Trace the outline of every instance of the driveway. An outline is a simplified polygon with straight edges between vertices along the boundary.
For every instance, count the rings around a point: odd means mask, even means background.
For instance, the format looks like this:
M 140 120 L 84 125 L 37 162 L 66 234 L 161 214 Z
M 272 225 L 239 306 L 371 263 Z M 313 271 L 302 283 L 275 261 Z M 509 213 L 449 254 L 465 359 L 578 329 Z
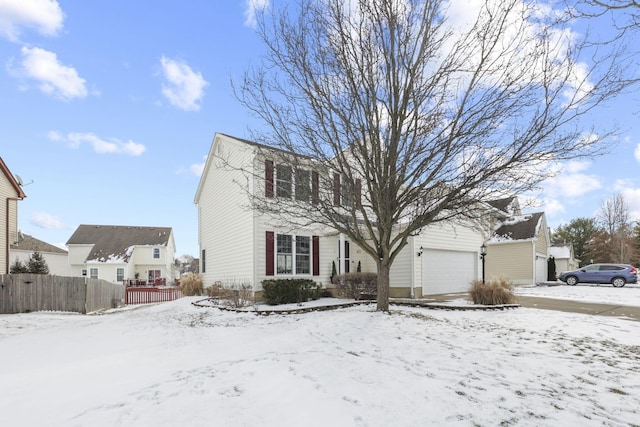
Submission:
M 523 307 L 586 314 L 625 318 L 631 320 L 640 321 L 640 306 L 628 306 L 612 303 L 597 303 L 577 301 L 565 299 L 548 297 L 540 297 L 520 295 L 516 295 L 517 303 Z M 455 294 L 424 296 L 437 302 L 438 301 L 443 301 L 461 299 L 469 299 L 468 293 L 459 293 Z
M 523 307 L 570 312 L 595 315 L 619 317 L 627 318 L 631 320 L 640 321 L 640 307 L 634 306 L 627 306 L 614 304 L 592 303 L 551 298 L 517 295 L 517 302 Z

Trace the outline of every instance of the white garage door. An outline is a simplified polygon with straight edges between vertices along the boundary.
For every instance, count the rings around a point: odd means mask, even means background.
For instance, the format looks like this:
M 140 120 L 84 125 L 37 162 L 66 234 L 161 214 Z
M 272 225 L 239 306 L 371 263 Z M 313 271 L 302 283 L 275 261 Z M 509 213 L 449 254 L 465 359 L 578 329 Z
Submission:
M 422 255 L 422 273 L 423 295 L 429 295 L 449 293 L 468 292 L 471 282 L 477 279 L 476 258 L 477 254 L 473 252 L 434 250 L 425 250 Z

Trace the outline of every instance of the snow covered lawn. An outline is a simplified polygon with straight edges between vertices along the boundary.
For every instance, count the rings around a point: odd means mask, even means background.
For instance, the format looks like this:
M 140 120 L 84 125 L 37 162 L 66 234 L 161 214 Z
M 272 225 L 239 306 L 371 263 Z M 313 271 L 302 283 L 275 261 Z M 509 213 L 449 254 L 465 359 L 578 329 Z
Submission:
M 453 311 L 393 306 L 391 315 L 375 312 L 373 305 L 295 315 L 261 316 L 194 307 L 191 303 L 200 298 L 184 298 L 177 301 L 94 315 L 43 312 L 0 316 L 0 412 L 3 426 L 235 426 L 497 426 L 640 425 L 640 323 L 621 319 L 520 308 L 501 311 Z M 574 287 L 545 288 L 559 298 L 591 294 L 591 298 L 632 299 L 640 306 L 640 288 Z

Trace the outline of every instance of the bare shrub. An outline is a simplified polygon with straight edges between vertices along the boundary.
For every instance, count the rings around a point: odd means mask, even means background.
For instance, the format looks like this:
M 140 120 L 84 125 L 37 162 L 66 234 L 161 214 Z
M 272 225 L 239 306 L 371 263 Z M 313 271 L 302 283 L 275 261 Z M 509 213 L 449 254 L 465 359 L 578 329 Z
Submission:
M 203 284 L 202 280 L 201 275 L 191 272 L 181 278 L 180 283 L 180 288 L 182 291 L 183 295 L 187 296 L 202 295 L 203 293 Z
M 470 295 L 474 304 L 487 305 L 494 305 L 513 304 L 517 301 L 515 295 L 513 292 L 513 286 L 511 282 L 504 278 L 497 278 L 484 283 L 478 280 L 473 281 L 471 285 Z
M 344 298 L 349 298 L 357 300 L 369 298 L 375 298 L 377 290 L 377 273 L 367 273 L 357 272 L 355 273 L 348 273 L 335 276 L 334 282 L 338 296 Z
M 230 283 L 222 286 L 220 299 L 221 298 L 224 304 L 236 308 L 242 308 L 253 304 L 254 302 L 252 286 L 246 283 Z

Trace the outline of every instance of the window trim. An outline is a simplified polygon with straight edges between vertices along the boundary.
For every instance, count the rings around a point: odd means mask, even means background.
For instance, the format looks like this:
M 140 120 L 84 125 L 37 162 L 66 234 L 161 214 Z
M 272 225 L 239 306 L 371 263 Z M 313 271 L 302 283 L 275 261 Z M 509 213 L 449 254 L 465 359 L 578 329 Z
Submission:
M 319 275 L 319 236 L 315 236 L 304 234 L 289 234 L 270 231 L 266 231 L 266 275 L 288 277 L 296 276 L 309 277 Z M 290 236 L 290 248 L 291 252 L 281 252 L 279 245 L 283 244 L 280 238 L 285 236 Z M 303 261 L 306 265 L 305 272 L 300 272 L 298 261 Z M 304 253 L 300 245 L 305 238 L 308 253 Z M 290 260 L 291 267 L 291 272 L 288 272 L 288 264 L 287 259 Z M 285 260 L 284 269 L 280 265 L 281 259 Z

